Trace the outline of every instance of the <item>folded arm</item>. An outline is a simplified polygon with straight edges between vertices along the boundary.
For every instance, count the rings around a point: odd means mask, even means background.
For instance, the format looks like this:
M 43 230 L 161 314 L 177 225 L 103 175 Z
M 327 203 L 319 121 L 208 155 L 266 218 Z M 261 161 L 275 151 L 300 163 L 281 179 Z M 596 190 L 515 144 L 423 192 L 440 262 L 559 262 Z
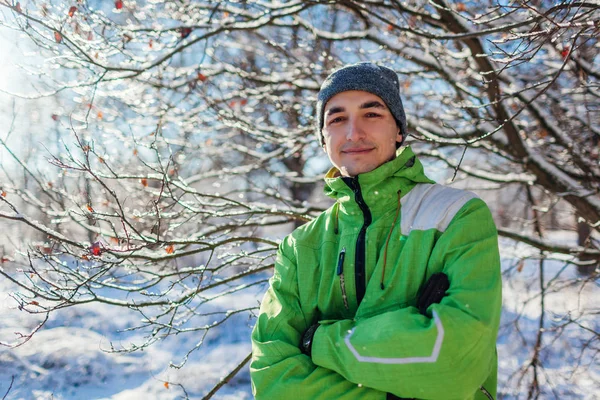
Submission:
M 466 204 L 439 238 L 431 255 L 429 268 L 433 273 L 442 270 L 449 276 L 450 287 L 440 304 L 431 304 L 425 317 L 414 307 L 401 308 L 360 320 L 343 320 L 319 326 L 314 336 L 312 346 L 312 360 L 316 365 L 335 371 L 351 382 L 404 397 L 429 398 L 463 398 L 471 396 L 489 375 L 494 357 L 501 302 L 500 269 L 496 230 L 487 206 L 477 198 Z
M 326 368 L 316 366 L 309 356 L 301 353 L 299 346 L 301 337 L 312 321 L 312 316 L 306 316 L 301 309 L 298 297 L 296 265 L 285 257 L 280 247 L 274 274 L 270 281 L 270 287 L 261 304 L 260 314 L 252 334 L 252 342 L 253 354 L 250 368 L 253 392 L 256 399 L 281 399 L 291 397 L 303 399 L 363 399 L 384 400 L 387 396 L 383 392 L 360 386 L 347 380 L 338 373 Z

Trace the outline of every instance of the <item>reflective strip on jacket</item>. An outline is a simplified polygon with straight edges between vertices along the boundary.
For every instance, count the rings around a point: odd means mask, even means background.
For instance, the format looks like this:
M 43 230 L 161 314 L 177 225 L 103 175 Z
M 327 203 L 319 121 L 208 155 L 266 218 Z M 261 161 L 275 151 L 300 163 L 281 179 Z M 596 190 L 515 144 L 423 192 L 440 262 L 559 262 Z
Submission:
M 297 229 L 280 244 L 273 276 L 260 308 L 260 313 L 252 334 L 253 355 L 250 367 L 253 391 L 256 399 L 374 399 L 385 400 L 388 392 L 403 398 L 432 399 L 487 399 L 480 386 L 496 397 L 497 358 L 495 344 L 501 311 L 501 280 L 497 233 L 489 208 L 472 193 L 435 184 L 424 175 L 422 165 L 408 146 L 399 149 L 395 159 L 355 179 L 337 177 L 335 168 L 326 175 L 326 193 L 337 200 L 336 204 L 309 223 Z M 420 314 L 415 306 L 419 290 L 431 275 L 438 272 L 447 273 L 451 286 L 441 303 L 429 306 L 426 316 Z M 320 323 L 312 344 L 312 359 L 300 352 L 299 343 L 302 335 L 315 321 Z M 364 262 L 363 280 L 356 278 L 360 264 Z M 344 248 L 345 252 L 340 272 L 339 262 Z M 364 242 L 361 246 L 361 229 Z

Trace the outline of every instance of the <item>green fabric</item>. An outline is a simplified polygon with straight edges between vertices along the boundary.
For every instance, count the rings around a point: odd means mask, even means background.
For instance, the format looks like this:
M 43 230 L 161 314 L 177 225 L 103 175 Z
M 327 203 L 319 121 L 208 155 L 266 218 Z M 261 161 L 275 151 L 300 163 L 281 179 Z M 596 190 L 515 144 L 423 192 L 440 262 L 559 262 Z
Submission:
M 256 399 L 280 399 L 290 397 L 305 399 L 385 399 L 388 392 L 404 398 L 433 399 L 487 399 L 478 388 L 483 385 L 495 398 L 497 361 L 495 343 L 499 322 L 501 303 L 500 267 L 496 229 L 487 206 L 478 198 L 469 199 L 456 213 L 443 232 L 436 229 L 411 229 L 407 235 L 402 234 L 400 215 L 392 228 L 398 205 L 398 190 L 404 198 L 417 184 L 431 184 L 409 146 L 399 149 L 395 159 L 358 178 L 363 196 L 373 218 L 366 237 L 366 294 L 359 307 L 356 298 L 354 268 L 356 239 L 363 224 L 363 215 L 346 183 L 332 169 L 326 178 L 326 193 L 337 200 L 336 204 L 309 223 L 297 229 L 280 243 L 274 274 L 261 306 L 260 313 L 252 334 L 253 357 L 250 367 L 253 391 Z M 429 277 L 436 272 L 446 272 L 450 281 L 450 290 L 441 303 L 430 306 L 426 316 L 420 315 L 415 306 L 419 290 Z M 311 358 L 301 353 L 299 347 L 300 338 L 307 328 L 317 321 L 321 324 L 314 337 Z M 341 248 L 347 249 L 343 266 L 348 305 L 346 309 L 342 296 L 341 283 L 336 269 Z M 436 343 L 441 338 L 438 357 L 431 357 Z M 387 263 L 383 274 L 385 246 L 388 235 Z M 436 324 L 434 313 L 439 319 L 444 335 Z M 338 224 L 339 234 L 333 229 Z M 347 341 L 358 355 L 354 354 Z

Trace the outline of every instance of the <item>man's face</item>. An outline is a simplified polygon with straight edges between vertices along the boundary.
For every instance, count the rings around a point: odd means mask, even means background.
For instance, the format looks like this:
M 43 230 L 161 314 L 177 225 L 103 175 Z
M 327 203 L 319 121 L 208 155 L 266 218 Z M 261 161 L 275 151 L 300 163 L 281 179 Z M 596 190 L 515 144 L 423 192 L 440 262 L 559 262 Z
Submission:
M 393 116 L 383 100 L 379 97 L 368 92 L 360 91 L 345 91 L 334 96 L 326 103 L 324 111 L 324 125 L 322 131 L 325 143 L 324 148 L 333 165 L 338 168 L 343 176 L 353 176 L 371 171 L 395 157 L 396 147 L 396 142 L 402 139 L 399 128 Z

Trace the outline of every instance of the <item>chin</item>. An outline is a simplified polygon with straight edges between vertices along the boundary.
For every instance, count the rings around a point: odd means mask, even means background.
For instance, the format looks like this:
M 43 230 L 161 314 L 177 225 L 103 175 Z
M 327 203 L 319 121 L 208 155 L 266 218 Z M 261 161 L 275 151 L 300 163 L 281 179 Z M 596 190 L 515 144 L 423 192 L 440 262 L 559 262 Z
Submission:
M 346 171 L 348 176 L 354 177 L 355 176 L 369 172 L 375 169 L 375 167 L 371 168 L 372 167 L 366 167 L 364 168 L 342 169 L 339 170 L 341 171 Z

